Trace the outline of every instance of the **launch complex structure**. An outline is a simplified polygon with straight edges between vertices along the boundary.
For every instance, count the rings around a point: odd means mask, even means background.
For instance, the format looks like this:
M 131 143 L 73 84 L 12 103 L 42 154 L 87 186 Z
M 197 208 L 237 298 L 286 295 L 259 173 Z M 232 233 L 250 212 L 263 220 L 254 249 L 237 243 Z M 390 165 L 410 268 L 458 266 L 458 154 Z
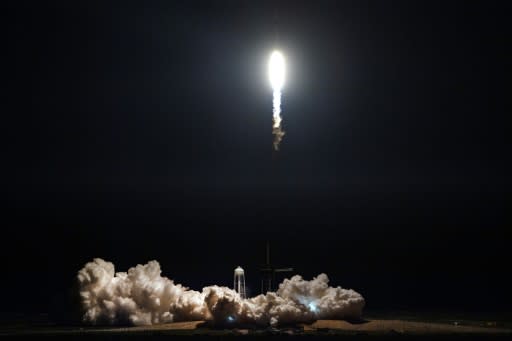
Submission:
M 278 288 L 275 287 L 276 279 L 276 274 L 287 273 L 293 272 L 295 270 L 291 267 L 283 268 L 278 268 L 272 265 L 270 259 L 270 244 L 267 240 L 266 247 L 266 263 L 260 268 L 261 280 L 261 294 L 265 294 L 270 291 L 274 291 Z M 234 271 L 234 276 L 233 287 L 235 291 L 239 293 L 241 298 L 245 299 L 247 296 L 245 284 L 245 273 L 242 267 L 238 266 Z
M 291 267 L 283 268 L 278 268 L 274 267 L 271 263 L 270 256 L 271 256 L 270 251 L 270 244 L 267 240 L 266 247 L 266 263 L 260 268 L 261 280 L 261 293 L 265 294 L 269 291 L 274 291 L 275 289 L 276 278 L 276 274 L 293 272 L 295 270 Z

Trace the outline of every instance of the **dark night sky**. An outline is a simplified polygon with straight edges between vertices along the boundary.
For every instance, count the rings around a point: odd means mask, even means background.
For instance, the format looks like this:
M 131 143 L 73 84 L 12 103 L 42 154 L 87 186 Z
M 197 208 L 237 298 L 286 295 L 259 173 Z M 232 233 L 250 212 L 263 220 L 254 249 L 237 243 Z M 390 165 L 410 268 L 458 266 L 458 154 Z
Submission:
M 231 2 L 191 2 L 19 1 L 3 7 L 3 78 L 1 218 L 2 232 L 2 311 L 44 312 L 59 306 L 77 271 L 95 256 L 114 262 L 118 270 L 156 258 L 162 265 L 163 274 L 197 290 L 207 284 L 231 285 L 233 267 L 244 266 L 253 293 L 258 293 L 258 266 L 263 260 L 265 239 L 272 239 L 276 264 L 291 265 L 307 278 L 326 271 L 333 284 L 353 288 L 366 296 L 368 309 L 453 310 L 510 310 L 510 215 L 511 171 L 509 134 L 511 82 L 510 12 L 500 1 L 460 2 L 433 1 Z M 267 80 L 266 64 L 270 51 L 277 46 L 287 57 L 288 74 L 283 96 L 284 140 L 278 158 L 272 159 L 271 142 L 272 93 Z

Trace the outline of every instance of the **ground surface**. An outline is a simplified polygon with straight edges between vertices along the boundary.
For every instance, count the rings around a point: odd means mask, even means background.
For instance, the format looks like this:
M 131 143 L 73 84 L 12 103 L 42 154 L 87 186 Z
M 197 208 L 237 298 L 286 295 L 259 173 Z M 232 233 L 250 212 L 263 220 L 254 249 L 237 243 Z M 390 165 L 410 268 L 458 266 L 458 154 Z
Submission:
M 275 329 L 241 329 L 237 328 L 229 329 L 221 329 L 211 328 L 203 321 L 181 322 L 149 326 L 125 327 L 69 327 L 49 326 L 29 327 L 21 325 L 4 325 L 0 331 L 0 336 L 69 337 L 88 337 L 96 339 L 129 338 L 163 338 L 171 336 L 175 338 L 195 336 L 200 337 L 228 338 L 235 336 L 242 336 L 247 339 L 252 337 L 287 337 L 291 336 L 304 337 L 333 338 L 351 336 L 355 338 L 384 338 L 409 337 L 413 338 L 433 336 L 444 338 L 477 338 L 490 337 L 508 339 L 512 339 L 512 329 L 493 322 L 475 321 L 471 323 L 454 321 L 450 323 L 442 323 L 400 320 L 396 319 L 371 319 L 355 323 L 337 320 L 319 320 L 311 324 L 303 324 Z
M 362 323 L 350 323 L 345 321 L 333 320 L 319 320 L 312 324 L 304 326 L 305 331 L 310 330 L 316 331 L 321 330 L 340 330 L 350 332 L 379 333 L 417 334 L 421 335 L 430 334 L 482 334 L 509 333 L 512 337 L 512 330 L 504 328 L 477 326 L 467 325 L 438 323 L 426 322 L 419 322 L 399 320 L 369 320 Z

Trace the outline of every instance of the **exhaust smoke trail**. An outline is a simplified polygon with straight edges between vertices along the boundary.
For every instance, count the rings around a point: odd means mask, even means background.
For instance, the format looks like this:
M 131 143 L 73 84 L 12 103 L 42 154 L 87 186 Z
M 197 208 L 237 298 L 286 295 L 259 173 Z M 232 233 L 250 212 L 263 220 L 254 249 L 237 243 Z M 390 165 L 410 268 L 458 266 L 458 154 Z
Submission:
M 273 147 L 275 151 L 279 151 L 279 145 L 285 133 L 281 127 L 282 118 L 281 117 L 281 90 L 284 84 L 285 76 L 285 61 L 283 55 L 278 51 L 274 51 L 271 55 L 269 63 L 269 77 L 273 92 L 273 124 L 272 133 L 274 136 Z

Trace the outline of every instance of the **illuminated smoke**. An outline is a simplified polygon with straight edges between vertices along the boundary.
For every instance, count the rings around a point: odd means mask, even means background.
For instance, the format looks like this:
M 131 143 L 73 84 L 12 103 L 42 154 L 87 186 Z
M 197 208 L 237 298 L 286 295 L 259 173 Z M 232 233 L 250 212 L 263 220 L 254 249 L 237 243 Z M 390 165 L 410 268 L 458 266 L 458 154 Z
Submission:
M 284 84 L 285 76 L 285 61 L 283 55 L 278 51 L 274 51 L 271 55 L 269 63 L 269 77 L 273 92 L 273 124 L 272 133 L 274 136 L 273 146 L 275 151 L 279 150 L 279 145 L 285 133 L 281 127 L 282 118 L 281 117 L 281 90 Z
M 159 262 L 153 261 L 131 268 L 126 272 L 115 273 L 113 263 L 97 258 L 87 264 L 78 273 L 79 290 L 83 313 L 83 321 L 92 324 L 114 324 L 147 325 L 178 321 L 207 320 L 217 325 L 231 325 L 250 324 L 264 326 L 278 326 L 283 324 L 313 321 L 317 319 L 356 319 L 361 317 L 365 301 L 359 293 L 339 287 L 329 287 L 327 275 L 322 274 L 308 281 L 299 276 L 284 280 L 277 291 L 243 300 L 236 291 L 226 287 L 210 286 L 203 288 L 201 292 L 189 289 L 162 276 Z

